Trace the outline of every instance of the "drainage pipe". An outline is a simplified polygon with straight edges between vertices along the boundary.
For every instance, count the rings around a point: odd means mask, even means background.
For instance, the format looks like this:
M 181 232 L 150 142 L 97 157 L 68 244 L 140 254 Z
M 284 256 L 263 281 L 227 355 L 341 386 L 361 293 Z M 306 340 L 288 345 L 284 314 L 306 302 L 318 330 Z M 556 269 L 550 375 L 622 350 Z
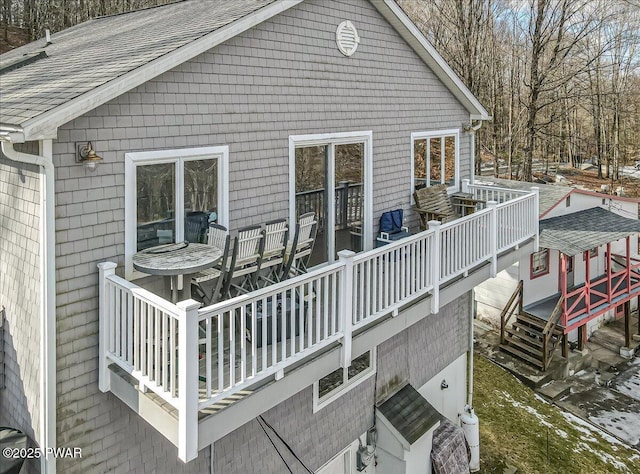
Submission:
M 12 133 L 0 133 L 1 150 L 5 157 L 16 162 L 36 165 L 40 167 L 40 217 L 39 234 L 40 268 L 40 396 L 39 404 L 40 412 L 40 448 L 45 452 L 56 446 L 56 332 L 55 253 L 54 168 L 52 158 L 52 140 L 48 139 L 39 141 L 39 156 L 16 151 L 11 140 Z M 50 452 L 41 457 L 41 473 L 56 473 L 56 459 Z M 19 132 L 18 128 L 9 132 Z
M 474 184 L 475 180 L 475 134 L 481 127 L 484 121 L 480 120 L 474 126 L 473 121 L 463 127 L 464 131 L 469 133 L 470 145 L 470 154 L 473 159 L 474 164 L 471 171 L 470 175 L 470 184 Z

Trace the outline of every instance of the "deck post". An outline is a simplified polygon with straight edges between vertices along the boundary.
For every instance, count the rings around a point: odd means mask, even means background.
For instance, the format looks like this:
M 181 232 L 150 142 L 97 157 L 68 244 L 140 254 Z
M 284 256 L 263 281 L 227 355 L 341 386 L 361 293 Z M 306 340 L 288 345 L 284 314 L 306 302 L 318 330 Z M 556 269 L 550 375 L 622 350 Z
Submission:
M 469 190 L 470 180 L 465 178 L 461 180 L 461 192 L 467 194 L 471 192 Z
M 344 264 L 340 288 L 341 295 L 340 302 L 340 314 L 343 332 L 341 361 L 343 368 L 347 368 L 351 365 L 352 357 L 352 347 L 353 305 L 353 276 L 354 268 L 353 259 L 356 254 L 352 251 L 348 250 L 342 250 L 338 252 L 339 261 Z
M 431 256 L 430 260 L 431 264 L 431 282 L 433 286 L 431 305 L 431 313 L 435 314 L 439 312 L 439 285 L 441 268 L 440 267 L 441 255 L 440 257 L 441 241 L 441 222 L 436 220 L 427 221 L 428 230 L 433 232 L 433 238 L 431 244 L 430 252 Z
M 569 347 L 568 342 L 568 338 L 566 333 L 563 333 L 562 338 L 562 356 L 566 359 L 568 359 L 568 351 Z
M 625 334 L 625 347 L 631 347 L 632 337 L 631 317 L 631 313 L 630 300 L 627 300 L 624 304 L 624 312 Z
M 631 252 L 630 241 L 630 236 L 626 236 L 626 253 L 625 258 L 626 262 L 626 275 L 625 273 L 626 278 L 627 292 L 631 295 L 631 265 L 630 256 Z
M 586 342 L 586 324 L 584 324 L 578 327 L 578 349 L 579 351 L 583 351 L 585 342 Z
M 99 347 L 99 378 L 98 383 L 100 391 L 105 392 L 110 391 L 110 373 L 107 364 L 107 353 L 109 349 L 110 333 L 110 325 L 109 316 L 111 312 L 111 302 L 109 299 L 107 287 L 107 277 L 114 275 L 117 264 L 113 262 L 102 262 L 97 265 L 99 270 L 99 339 L 98 343 Z
M 585 292 L 586 290 L 585 302 L 587 314 L 590 314 L 591 310 L 591 306 L 590 297 L 591 293 L 590 272 L 590 250 L 585 251 L 587 252 L 583 252 L 585 264 Z
M 539 187 L 532 187 L 531 190 L 535 196 L 534 201 L 535 199 L 534 211 L 535 213 L 533 217 L 534 219 L 534 235 L 535 243 L 534 252 L 539 252 L 539 220 L 538 215 L 540 207 L 539 204 Z
M 562 326 L 567 327 L 568 320 L 567 307 L 567 274 L 566 255 L 560 252 L 560 286 L 561 294 L 563 299 L 563 303 Z
M 612 243 L 608 242 L 606 251 L 607 255 L 606 261 L 607 281 L 607 302 L 610 303 L 612 298 L 612 284 L 611 280 L 612 276 L 611 259 L 611 244 Z
M 490 241 L 491 261 L 491 277 L 495 278 L 497 274 L 497 267 L 498 257 L 497 253 L 498 245 L 498 233 L 497 210 L 497 201 L 487 201 L 487 207 L 490 211 L 490 220 L 489 237 Z
M 198 373 L 198 310 L 200 303 L 194 300 L 190 299 L 177 303 L 179 312 L 178 325 L 178 388 L 179 392 L 178 401 L 178 457 L 185 463 L 195 459 L 198 455 L 198 392 L 199 388 Z

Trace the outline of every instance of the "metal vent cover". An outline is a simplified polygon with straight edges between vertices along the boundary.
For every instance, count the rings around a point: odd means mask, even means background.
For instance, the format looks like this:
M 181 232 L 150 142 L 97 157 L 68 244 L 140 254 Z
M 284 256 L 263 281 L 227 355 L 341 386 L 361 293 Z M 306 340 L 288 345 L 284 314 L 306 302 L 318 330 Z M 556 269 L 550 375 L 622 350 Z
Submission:
M 336 41 L 339 51 L 346 56 L 350 56 L 354 54 L 360 41 L 356 28 L 348 19 L 338 25 L 336 32 Z

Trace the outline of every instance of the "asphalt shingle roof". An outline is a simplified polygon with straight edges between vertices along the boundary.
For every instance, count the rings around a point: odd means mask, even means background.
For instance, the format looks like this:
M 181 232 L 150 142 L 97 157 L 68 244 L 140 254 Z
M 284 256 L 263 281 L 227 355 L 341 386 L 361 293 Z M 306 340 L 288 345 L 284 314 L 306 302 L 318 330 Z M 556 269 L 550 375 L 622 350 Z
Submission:
M 562 185 L 548 185 L 522 181 L 510 180 L 485 176 L 476 176 L 474 181 L 478 184 L 491 184 L 500 187 L 518 190 L 530 191 L 532 187 L 539 187 L 539 215 L 542 216 L 557 204 L 561 200 L 565 198 L 568 194 L 572 192 L 574 188 Z
M 44 50 L 48 56 L 0 75 L 0 88 L 2 95 L 0 106 L 0 123 L 18 125 L 156 59 L 270 4 L 275 0 L 190 0 L 118 15 L 97 18 L 52 35 L 52 44 L 45 46 L 45 40 L 41 39 L 11 51 L 0 56 L 0 68 L 18 60 L 24 55 Z
M 596 207 L 565 215 L 546 219 L 540 221 L 540 247 L 558 250 L 567 255 L 571 256 L 576 255 L 588 250 L 626 237 L 640 232 L 640 221 L 636 219 L 629 219 L 599 207 Z
M 383 415 L 406 440 L 411 445 L 436 424 L 442 417 L 435 408 L 410 385 L 404 387 L 378 407 L 379 412 Z

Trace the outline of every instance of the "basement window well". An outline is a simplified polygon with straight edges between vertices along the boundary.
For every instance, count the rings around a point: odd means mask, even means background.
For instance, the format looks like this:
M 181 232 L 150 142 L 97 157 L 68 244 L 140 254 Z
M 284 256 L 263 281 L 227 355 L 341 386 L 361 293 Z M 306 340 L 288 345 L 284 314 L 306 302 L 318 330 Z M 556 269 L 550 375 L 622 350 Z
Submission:
M 313 412 L 316 412 L 328 405 L 375 373 L 376 367 L 376 351 L 375 348 L 353 359 L 350 367 L 346 368 L 341 367 L 321 379 L 313 385 Z

